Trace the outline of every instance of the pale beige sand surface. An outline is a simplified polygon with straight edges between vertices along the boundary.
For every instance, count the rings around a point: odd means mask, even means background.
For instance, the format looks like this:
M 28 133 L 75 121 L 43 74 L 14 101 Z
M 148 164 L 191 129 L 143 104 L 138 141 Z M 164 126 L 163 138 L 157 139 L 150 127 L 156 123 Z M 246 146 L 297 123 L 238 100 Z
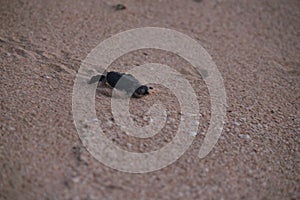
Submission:
M 191 0 L 100 1 L 58 0 L 48 1 L 2 0 L 0 6 L 0 95 L 1 106 L 0 125 L 0 199 L 12 200 L 17 199 L 209 199 L 300 199 L 299 174 L 299 157 L 300 55 L 300 4 L 298 0 L 205 0 L 198 2 Z M 151 49 L 130 53 L 116 60 L 110 68 L 126 72 L 125 66 L 135 66 L 150 62 L 154 62 L 166 64 L 178 70 L 191 84 L 198 95 L 201 117 L 198 134 L 190 148 L 181 158 L 171 165 L 161 170 L 145 174 L 130 174 L 111 169 L 94 159 L 83 146 L 76 131 L 72 114 L 72 92 L 74 80 L 81 62 L 93 48 L 106 38 L 122 31 L 145 26 L 153 26 L 173 29 L 184 33 L 197 40 L 211 55 L 223 77 L 227 96 L 227 119 L 222 135 L 209 155 L 203 159 L 199 159 L 197 155 L 207 130 L 210 117 L 210 103 L 208 90 L 203 80 L 197 78 L 197 74 L 187 62 L 171 53 Z M 98 91 L 96 97 L 96 110 L 106 135 L 116 143 L 127 150 L 140 152 L 158 149 L 171 141 L 177 126 L 179 105 L 171 91 L 157 85 L 161 92 L 138 100 L 131 100 L 131 111 L 136 121 L 141 124 L 145 123 L 143 114 L 151 104 L 157 100 L 165 102 L 169 110 L 175 111 L 170 117 L 175 120 L 167 125 L 160 134 L 151 139 L 139 140 L 125 136 L 112 121 L 109 98 Z M 119 3 L 125 5 L 126 9 L 116 11 L 113 6 Z

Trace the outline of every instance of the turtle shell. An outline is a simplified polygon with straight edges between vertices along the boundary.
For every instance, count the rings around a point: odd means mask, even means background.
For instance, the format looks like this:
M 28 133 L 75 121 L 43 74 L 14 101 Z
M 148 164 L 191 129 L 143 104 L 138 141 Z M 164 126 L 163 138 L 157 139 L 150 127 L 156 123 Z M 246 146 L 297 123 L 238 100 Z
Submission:
M 133 76 L 130 74 L 121 73 L 112 71 L 110 72 L 108 72 L 106 76 L 106 80 L 107 82 L 110 86 L 119 90 L 123 90 L 129 93 L 134 91 L 141 86 L 142 86 L 140 82 Z M 120 81 L 119 83 L 117 82 Z

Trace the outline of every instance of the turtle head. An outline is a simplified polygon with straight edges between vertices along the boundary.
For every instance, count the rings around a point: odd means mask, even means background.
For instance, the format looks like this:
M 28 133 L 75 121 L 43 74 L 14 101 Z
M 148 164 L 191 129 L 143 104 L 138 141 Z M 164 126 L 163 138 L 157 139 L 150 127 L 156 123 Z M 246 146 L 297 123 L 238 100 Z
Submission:
M 144 95 L 148 95 L 149 94 L 149 90 L 154 88 L 150 87 L 149 87 L 145 85 L 143 85 L 141 86 L 135 90 L 134 95 L 133 93 L 134 97 L 138 98 L 144 96 Z

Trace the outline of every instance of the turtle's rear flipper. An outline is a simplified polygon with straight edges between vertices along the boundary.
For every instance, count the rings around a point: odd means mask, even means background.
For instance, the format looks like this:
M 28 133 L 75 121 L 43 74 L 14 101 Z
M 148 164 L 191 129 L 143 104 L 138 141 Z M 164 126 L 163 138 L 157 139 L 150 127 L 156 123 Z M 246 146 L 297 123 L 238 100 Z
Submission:
M 88 84 L 92 84 L 100 81 L 103 82 L 101 81 L 105 81 L 106 77 L 107 76 L 101 75 L 95 75 L 97 76 L 93 76 L 89 81 Z

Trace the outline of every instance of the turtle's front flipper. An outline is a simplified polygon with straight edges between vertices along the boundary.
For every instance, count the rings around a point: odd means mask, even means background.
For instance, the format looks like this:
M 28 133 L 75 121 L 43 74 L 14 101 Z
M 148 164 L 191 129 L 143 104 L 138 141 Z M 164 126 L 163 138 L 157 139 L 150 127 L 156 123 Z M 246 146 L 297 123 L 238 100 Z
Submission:
M 97 76 L 93 76 L 89 81 L 88 84 L 92 84 L 100 81 L 103 82 L 101 81 L 105 81 L 106 77 L 107 76 L 101 75 L 95 75 Z

